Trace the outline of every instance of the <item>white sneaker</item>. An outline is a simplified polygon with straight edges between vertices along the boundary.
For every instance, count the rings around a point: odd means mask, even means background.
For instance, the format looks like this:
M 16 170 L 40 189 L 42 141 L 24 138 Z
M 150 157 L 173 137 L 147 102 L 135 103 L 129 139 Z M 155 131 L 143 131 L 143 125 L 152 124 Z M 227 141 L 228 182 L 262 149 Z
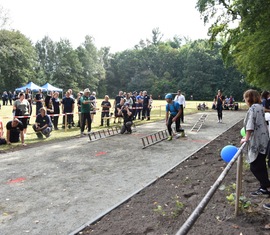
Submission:
M 220 123 L 222 123 L 222 120 L 220 120 Z
M 218 123 L 220 123 L 220 120 L 218 120 Z

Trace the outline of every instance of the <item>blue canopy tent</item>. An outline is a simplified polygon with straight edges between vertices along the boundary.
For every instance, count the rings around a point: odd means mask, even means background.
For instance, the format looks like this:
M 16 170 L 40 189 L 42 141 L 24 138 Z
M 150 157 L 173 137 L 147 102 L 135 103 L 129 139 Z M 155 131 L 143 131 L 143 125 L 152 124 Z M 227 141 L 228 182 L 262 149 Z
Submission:
M 29 82 L 28 84 L 22 87 L 18 88 L 15 89 L 15 91 L 19 92 L 23 90 L 24 92 L 26 89 L 26 88 L 30 89 L 30 90 L 35 92 L 39 91 L 40 88 L 42 91 L 46 91 L 47 89 L 41 87 L 32 82 Z
M 45 84 L 41 87 L 45 89 L 48 91 L 54 91 L 63 92 L 63 89 L 55 87 L 52 85 L 48 83 Z

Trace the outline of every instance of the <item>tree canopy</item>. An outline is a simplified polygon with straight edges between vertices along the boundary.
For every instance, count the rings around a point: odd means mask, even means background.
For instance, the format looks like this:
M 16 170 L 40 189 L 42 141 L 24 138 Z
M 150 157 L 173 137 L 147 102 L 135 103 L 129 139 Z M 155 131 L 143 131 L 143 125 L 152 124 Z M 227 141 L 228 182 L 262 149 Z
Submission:
M 222 0 L 198 0 L 197 5 L 198 9 L 203 16 L 205 22 L 211 22 L 211 26 L 209 32 L 211 36 L 211 40 L 215 41 L 219 35 L 225 42 L 222 49 L 223 57 L 227 64 L 235 64 L 238 69 L 245 75 L 246 79 L 250 84 L 261 88 L 262 89 L 270 89 L 270 57 L 269 59 L 270 47 L 269 35 L 270 29 L 270 0 L 262 0 L 258 1 L 248 0 Z

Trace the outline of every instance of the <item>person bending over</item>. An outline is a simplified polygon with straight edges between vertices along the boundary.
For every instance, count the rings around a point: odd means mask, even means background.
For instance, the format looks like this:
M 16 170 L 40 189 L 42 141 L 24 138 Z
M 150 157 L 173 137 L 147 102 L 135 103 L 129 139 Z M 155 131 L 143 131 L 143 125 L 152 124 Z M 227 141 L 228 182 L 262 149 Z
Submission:
M 20 141 L 21 140 L 22 145 L 25 146 L 27 145 L 24 142 L 24 128 L 23 123 L 16 118 L 15 118 L 11 121 L 10 121 L 6 124 L 7 134 L 7 139 L 6 137 L 7 144 L 16 143 Z
M 172 140 L 172 128 L 171 126 L 173 122 L 175 122 L 176 130 L 176 132 L 180 132 L 180 118 L 182 111 L 181 107 L 178 102 L 173 101 L 172 98 L 173 100 L 172 94 L 167 94 L 165 97 L 167 103 L 166 108 L 166 123 L 169 134 L 168 141 Z
M 123 134 L 126 132 L 129 134 L 133 133 L 132 132 L 131 125 L 132 127 L 133 121 L 133 114 L 129 108 L 129 104 L 127 103 L 125 103 L 121 109 L 118 114 L 123 117 L 124 121 L 123 125 L 121 129 L 120 133 Z

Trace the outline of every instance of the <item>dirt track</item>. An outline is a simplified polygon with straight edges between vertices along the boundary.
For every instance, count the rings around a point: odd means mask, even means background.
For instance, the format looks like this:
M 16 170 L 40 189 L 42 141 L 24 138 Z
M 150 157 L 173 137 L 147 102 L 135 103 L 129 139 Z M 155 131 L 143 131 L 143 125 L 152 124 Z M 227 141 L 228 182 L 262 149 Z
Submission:
M 0 190 L 1 200 L 0 208 L 1 234 L 62 234 L 72 233 L 84 224 L 95 219 L 163 174 L 215 138 L 244 117 L 245 112 L 237 111 L 224 111 L 224 123 L 218 125 L 216 112 L 210 111 L 204 125 L 198 133 L 189 131 L 203 113 L 186 116 L 184 127 L 188 136 L 170 142 L 164 141 L 143 150 L 140 137 L 165 129 L 164 122 L 151 123 L 137 127 L 137 131 L 130 135 L 119 135 L 90 143 L 88 137 L 46 145 L 42 147 L 31 148 L 11 153 L 3 154 L 0 157 L 1 186 Z

